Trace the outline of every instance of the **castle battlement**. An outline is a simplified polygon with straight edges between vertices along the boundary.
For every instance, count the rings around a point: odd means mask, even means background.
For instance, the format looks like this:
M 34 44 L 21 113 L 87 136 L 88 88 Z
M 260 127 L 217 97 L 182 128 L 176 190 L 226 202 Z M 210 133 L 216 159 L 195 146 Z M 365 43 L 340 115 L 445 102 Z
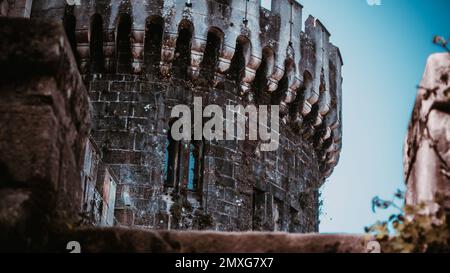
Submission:
M 303 19 L 302 5 L 292 0 L 272 0 L 271 11 L 260 6 L 260 0 L 158 0 L 138 1 L 100 0 L 81 0 L 80 5 L 70 6 L 64 0 L 17 1 L 31 8 L 31 18 L 43 18 L 62 21 L 80 71 L 88 88 L 91 101 L 92 137 L 101 152 L 103 161 L 117 177 L 117 190 L 115 216 L 120 225 L 134 225 L 150 228 L 162 228 L 234 230 L 282 230 L 296 232 L 317 231 L 318 189 L 331 174 L 338 161 L 342 143 L 342 59 L 339 49 L 330 42 L 330 33 L 320 21 L 312 16 Z M 199 96 L 208 104 L 265 104 L 280 105 L 280 148 L 275 152 L 260 152 L 258 142 L 205 142 L 179 143 L 170 138 L 170 109 L 177 104 L 192 105 L 194 96 Z M 8 8 L 2 7 L 2 14 L 8 15 Z
M 285 114 L 289 112 L 290 105 L 301 95 L 300 112 L 293 120 L 300 128 L 305 118 L 314 119 L 313 128 L 321 126 L 321 142 L 326 142 L 333 135 L 333 139 L 329 154 L 330 170 L 336 163 L 340 145 L 340 113 L 342 80 L 341 75 L 342 59 L 338 48 L 330 43 L 330 33 L 318 19 L 309 16 L 304 23 L 302 12 L 303 6 L 296 1 L 288 0 L 273 0 L 271 12 L 261 6 L 260 0 L 193 0 L 190 6 L 186 0 L 159 1 L 101 1 L 83 0 L 80 5 L 69 9 L 64 1 L 34 1 L 33 17 L 55 17 L 74 16 L 76 47 L 79 55 L 80 69 L 83 74 L 90 72 L 92 33 L 94 18 L 98 16 L 103 36 L 104 73 L 115 73 L 117 66 L 117 40 L 121 16 L 129 16 L 132 56 L 131 65 L 133 74 L 144 74 L 149 65 L 145 60 L 145 56 L 152 54 L 146 47 L 145 39 L 152 25 L 162 24 L 163 32 L 160 47 L 160 73 L 169 77 L 176 54 L 177 43 L 180 31 L 187 30 L 190 36 L 189 77 L 192 80 L 198 79 L 208 42 L 208 35 L 214 35 L 219 41 L 213 50 L 219 51 L 215 61 L 215 85 L 221 82 L 229 70 L 238 45 L 243 57 L 244 72 L 240 80 L 243 92 L 250 92 L 263 59 L 265 63 L 262 79 L 269 92 L 277 92 L 282 79 L 287 87 L 282 91 L 280 103 Z M 306 85 L 311 86 L 298 95 L 299 90 Z M 330 64 L 334 71 L 330 71 Z

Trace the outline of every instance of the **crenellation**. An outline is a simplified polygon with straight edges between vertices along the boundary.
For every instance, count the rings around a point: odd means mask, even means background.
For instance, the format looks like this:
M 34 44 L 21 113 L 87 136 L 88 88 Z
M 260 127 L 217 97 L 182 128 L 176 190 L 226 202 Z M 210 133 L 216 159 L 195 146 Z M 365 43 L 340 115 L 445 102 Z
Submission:
M 310 95 L 306 100 L 308 101 L 309 105 L 314 106 L 317 102 L 318 107 L 314 125 L 317 128 L 322 122 L 324 118 L 330 109 L 329 78 L 329 69 L 328 65 L 329 53 L 329 42 L 330 34 L 320 21 L 311 16 L 310 15 L 305 24 L 305 30 L 307 35 L 313 40 L 315 47 L 316 62 L 313 74 L 314 81 L 312 91 Z

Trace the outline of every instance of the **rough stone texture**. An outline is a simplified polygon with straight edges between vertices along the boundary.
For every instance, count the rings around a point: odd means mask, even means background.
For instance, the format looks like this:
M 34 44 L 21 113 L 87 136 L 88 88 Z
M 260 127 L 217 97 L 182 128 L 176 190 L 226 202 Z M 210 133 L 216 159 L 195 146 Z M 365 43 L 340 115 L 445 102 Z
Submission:
M 260 1 L 225 0 L 221 1 L 198 0 L 189 8 L 184 0 L 122 1 L 90 0 L 81 2 L 81 6 L 66 6 L 63 1 L 38 1 L 33 2 L 32 17 L 63 20 L 70 43 L 73 49 L 91 98 L 92 136 L 103 154 L 103 160 L 118 177 L 115 215 L 119 225 L 159 229 L 209 229 L 222 231 L 270 230 L 300 232 L 318 231 L 318 190 L 338 162 L 342 135 L 341 131 L 342 59 L 338 49 L 329 42 L 330 34 L 320 21 L 311 16 L 306 21 L 303 33 L 302 5 L 286 0 L 272 0 L 272 12 L 260 7 Z M 176 182 L 168 183 L 166 158 L 171 107 L 178 104 L 193 106 L 193 96 L 203 97 L 203 105 L 210 104 L 227 105 L 278 104 L 281 108 L 280 148 L 275 152 L 259 152 L 259 142 L 241 141 L 204 141 L 201 159 L 202 178 L 196 191 L 187 191 L 191 143 L 180 143 Z
M 93 140 L 89 138 L 86 142 L 86 146 L 84 156 L 84 161 L 81 178 L 83 195 L 80 211 L 83 217 L 83 225 L 100 226 L 113 226 L 115 222 L 114 215 L 116 191 L 118 180 L 110 168 L 104 164 L 101 159 L 102 155 L 98 148 Z
M 82 253 L 117 252 L 171 253 L 366 253 L 368 249 L 367 244 L 368 242 L 364 236 L 331 234 L 327 235 L 308 234 L 298 235 L 283 233 L 250 233 L 202 232 L 191 231 L 187 232 L 163 231 L 148 231 L 113 228 L 111 229 L 90 229 L 74 231 L 67 234 L 56 234 L 52 239 L 48 249 L 57 252 L 65 252 L 67 242 L 74 240 L 80 242 Z
M 427 64 L 417 97 L 405 144 L 405 158 L 404 160 L 406 181 L 408 189 L 406 198 L 408 204 L 417 204 L 434 200 L 437 194 L 442 195 L 446 201 L 446 206 L 450 208 L 450 53 L 433 54 L 429 58 Z
M 85 141 L 89 130 L 88 96 L 77 68 L 61 25 L 37 20 L 0 18 L 0 65 L 3 69 L 0 82 L 0 226 L 1 248 L 8 247 L 8 242 L 14 242 L 13 246 L 19 248 L 30 242 L 35 234 L 39 239 L 33 242 L 36 248 L 39 240 L 45 240 L 45 233 L 49 226 L 60 221 L 69 225 L 77 221 L 82 195 L 80 175 Z
M 154 169 L 151 178 L 161 176 L 162 160 L 156 156 L 148 161 L 138 161 L 130 170 L 123 160 L 133 162 L 138 156 L 123 157 L 122 150 L 156 152 L 152 145 L 164 143 L 166 135 L 153 134 L 161 139 L 144 140 L 137 122 L 135 130 L 121 132 L 108 129 L 118 135 L 111 139 L 111 145 L 117 145 L 118 154 L 114 155 L 114 149 L 99 147 L 88 139 L 89 119 L 88 95 L 84 87 L 67 39 L 60 24 L 37 20 L 0 18 L 0 66 L 5 68 L 0 83 L 0 251 L 48 251 L 67 252 L 67 242 L 75 240 L 80 241 L 83 252 L 140 252 L 171 253 L 205 252 L 214 253 L 233 252 L 237 253 L 284 252 L 366 252 L 365 237 L 345 235 L 292 235 L 285 233 L 234 233 L 151 231 L 116 228 L 75 228 L 85 203 L 94 207 L 87 211 L 95 212 L 94 222 L 110 224 L 112 217 L 110 207 L 114 207 L 113 168 L 118 167 L 122 179 L 136 179 L 140 168 Z M 242 201 L 244 215 L 234 201 L 250 194 L 257 188 L 257 211 L 286 210 L 291 206 L 298 206 L 302 213 L 301 223 L 295 224 L 287 217 L 278 224 L 280 229 L 315 230 L 317 194 L 302 196 L 301 200 L 290 200 L 297 192 L 303 192 L 302 183 L 315 190 L 318 185 L 308 183 L 321 182 L 316 155 L 310 155 L 304 150 L 312 148 L 312 144 L 298 139 L 288 125 L 282 125 L 282 150 L 262 156 L 246 155 L 248 147 L 256 144 L 209 143 L 205 157 L 208 166 L 214 164 L 216 169 L 208 174 L 207 192 L 220 193 L 218 197 L 206 194 L 204 199 L 211 198 L 213 217 L 218 217 L 214 225 L 230 229 L 250 229 L 248 222 L 253 216 L 249 215 L 248 200 Z M 173 83 L 166 83 L 137 80 L 135 75 L 94 75 L 90 83 L 91 97 L 95 97 L 96 89 L 99 93 L 96 102 L 101 103 L 101 93 L 117 93 L 118 101 L 133 102 L 132 109 L 137 109 L 145 103 L 151 103 L 150 109 L 156 109 L 155 126 L 167 127 L 165 115 L 171 103 L 190 100 L 193 93 L 211 93 L 202 97 L 216 103 L 232 98 L 237 102 L 244 101 L 238 95 L 236 84 L 230 80 L 224 80 L 222 87 L 209 88 L 200 86 L 188 88 L 188 84 L 173 79 Z M 162 213 L 137 215 L 134 207 L 129 208 L 127 203 L 142 199 L 142 203 L 148 203 L 148 196 L 159 196 L 136 182 L 137 187 L 128 187 L 132 199 L 121 198 L 122 205 L 116 206 L 116 216 L 121 220 L 118 224 L 128 223 L 132 224 L 146 217 L 154 217 L 159 220 L 169 218 Z M 209 227 L 211 219 L 198 213 L 191 223 L 193 227 Z M 133 124 L 133 118 L 153 118 L 133 110 L 131 116 L 126 116 L 128 124 Z M 281 188 L 276 185 L 280 176 L 299 181 L 298 185 L 290 181 Z M 195 203 L 195 193 L 187 193 L 189 203 Z M 107 119 L 94 117 L 93 121 L 105 124 Z M 102 158 L 109 158 L 110 168 L 102 164 Z M 92 137 L 105 137 L 96 130 Z M 100 210 L 97 201 L 109 209 Z M 121 119 L 116 117 L 112 124 L 120 124 Z M 143 192 L 135 191 L 140 187 L 145 188 Z M 271 215 L 264 215 L 268 220 L 273 219 Z M 141 88 L 149 92 L 142 92 L 134 88 Z M 164 223 L 157 227 L 168 228 Z M 129 134 L 134 134 L 132 143 Z M 96 108 L 94 101 L 90 108 Z M 259 180 L 250 177 L 255 175 Z M 123 196 L 123 188 L 119 196 Z
M 29 18 L 30 16 L 33 0 L 0 0 L 0 16 L 17 17 L 22 17 Z

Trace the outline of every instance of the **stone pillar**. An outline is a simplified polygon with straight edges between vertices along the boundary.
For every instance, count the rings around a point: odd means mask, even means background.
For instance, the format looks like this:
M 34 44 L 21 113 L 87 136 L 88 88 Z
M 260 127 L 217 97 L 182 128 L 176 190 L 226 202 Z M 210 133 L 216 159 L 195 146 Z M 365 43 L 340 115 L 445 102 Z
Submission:
M 407 185 L 407 193 L 406 198 L 407 204 L 415 205 L 424 202 L 433 201 L 437 195 L 442 195 L 445 200 L 445 205 L 450 209 L 450 92 L 450 53 L 442 53 L 440 54 L 435 54 L 429 57 L 423 79 L 420 85 L 413 113 L 405 143 L 405 152 L 404 163 L 405 177 Z
M 79 221 L 78 216 L 82 199 L 81 171 L 87 134 L 89 130 L 88 97 L 62 26 L 58 23 L 53 23 L 15 18 L 0 18 L 0 67 L 5 67 L 0 82 L 0 249 L 17 250 L 31 250 L 45 243 L 46 234 L 60 222 L 65 226 L 72 225 Z

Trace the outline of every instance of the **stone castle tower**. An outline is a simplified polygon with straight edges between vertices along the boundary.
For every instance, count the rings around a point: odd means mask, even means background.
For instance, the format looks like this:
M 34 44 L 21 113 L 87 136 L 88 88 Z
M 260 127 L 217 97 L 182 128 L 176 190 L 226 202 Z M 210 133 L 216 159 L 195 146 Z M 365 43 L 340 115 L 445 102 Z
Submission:
M 302 5 L 292 0 L 272 0 L 271 10 L 261 7 L 259 0 L 123 0 L 81 0 L 79 5 L 69 5 L 64 0 L 4 1 L 0 4 L 3 14 L 8 15 L 8 4 L 21 2 L 26 9 L 21 16 L 59 20 L 63 23 L 91 99 L 91 137 L 101 160 L 117 177 L 117 193 L 115 197 L 115 224 L 158 229 L 208 229 L 224 231 L 263 230 L 298 232 L 318 231 L 319 197 L 318 189 L 331 174 L 338 161 L 341 147 L 342 59 L 338 48 L 329 42 L 330 34 L 320 21 L 310 16 L 306 21 L 303 32 Z M 170 137 L 171 108 L 179 103 L 193 106 L 193 97 L 203 97 L 203 104 L 280 105 L 279 150 L 272 152 L 261 152 L 257 141 L 175 141 Z

